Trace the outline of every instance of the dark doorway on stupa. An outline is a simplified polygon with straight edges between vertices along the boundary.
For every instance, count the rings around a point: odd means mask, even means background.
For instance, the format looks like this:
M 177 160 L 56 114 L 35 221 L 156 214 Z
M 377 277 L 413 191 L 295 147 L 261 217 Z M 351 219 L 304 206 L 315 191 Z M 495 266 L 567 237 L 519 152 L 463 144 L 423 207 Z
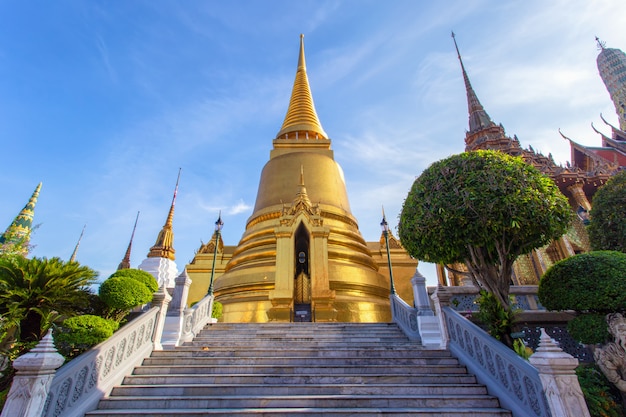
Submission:
M 294 313 L 293 322 L 312 322 L 311 299 L 311 283 L 309 265 L 310 236 L 305 226 L 300 223 L 295 235 L 295 251 L 296 257 L 294 271 Z

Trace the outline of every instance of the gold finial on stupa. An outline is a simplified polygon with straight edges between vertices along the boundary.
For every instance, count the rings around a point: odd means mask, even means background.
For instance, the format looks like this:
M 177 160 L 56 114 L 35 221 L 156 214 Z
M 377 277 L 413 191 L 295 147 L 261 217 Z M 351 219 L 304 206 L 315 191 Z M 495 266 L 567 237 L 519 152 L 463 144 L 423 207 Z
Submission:
M 171 205 L 166 221 L 157 238 L 155 245 L 149 249 L 150 251 L 147 256 L 149 258 L 157 257 L 158 258 L 167 258 L 171 260 L 175 260 L 175 251 L 173 247 L 174 238 L 173 229 L 173 220 L 175 205 L 181 170 L 180 168 Z
M 289 106 L 282 126 L 275 139 L 329 139 L 322 127 L 316 112 L 307 76 L 304 49 L 304 35 L 300 34 L 300 47 L 298 65 Z

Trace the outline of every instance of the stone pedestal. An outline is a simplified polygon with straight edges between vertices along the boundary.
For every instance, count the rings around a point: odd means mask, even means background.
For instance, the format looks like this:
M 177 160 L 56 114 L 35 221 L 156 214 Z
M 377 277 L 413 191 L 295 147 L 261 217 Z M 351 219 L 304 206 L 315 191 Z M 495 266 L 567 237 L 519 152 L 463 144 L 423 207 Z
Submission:
M 534 355 L 529 358 L 529 362 L 538 369 L 540 377 L 552 416 L 567 417 L 589 417 L 590 415 L 575 372 L 578 363 L 577 359 L 561 350 L 553 339 L 548 336 L 542 327 L 539 347 Z
M 49 388 L 56 371 L 64 362 L 63 356 L 59 354 L 54 346 L 51 329 L 37 346 L 27 353 L 19 357 L 13 362 L 13 366 L 17 371 L 0 417 L 40 417 L 42 413 L 48 394 Z

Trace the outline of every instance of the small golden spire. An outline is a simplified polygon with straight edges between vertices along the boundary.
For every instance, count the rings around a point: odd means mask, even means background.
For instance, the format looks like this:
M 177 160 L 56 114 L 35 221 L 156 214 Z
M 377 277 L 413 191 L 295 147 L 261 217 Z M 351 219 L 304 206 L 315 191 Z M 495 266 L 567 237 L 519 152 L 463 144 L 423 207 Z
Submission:
M 304 49 L 304 35 L 300 34 L 300 47 L 298 65 L 288 110 L 281 128 L 275 139 L 303 139 L 307 138 L 312 139 L 329 139 L 322 127 L 316 112 L 307 76 Z
M 131 236 L 125 255 L 123 259 L 118 266 L 117 270 L 128 269 L 130 269 L 131 265 L 130 260 L 132 245 L 140 212 L 138 211 Z
M 173 229 L 173 220 L 175 204 L 181 171 L 180 167 L 178 176 L 170 209 L 166 221 L 157 238 L 155 245 L 151 247 L 147 257 L 155 257 L 168 258 L 175 261 L 175 251 L 173 247 L 174 238 Z
M 299 208 L 303 207 L 310 208 L 312 205 L 307 192 L 304 182 L 304 178 L 303 165 L 301 165 L 300 174 L 300 183 L 298 186 L 298 190 L 295 198 L 292 205 L 293 208 Z

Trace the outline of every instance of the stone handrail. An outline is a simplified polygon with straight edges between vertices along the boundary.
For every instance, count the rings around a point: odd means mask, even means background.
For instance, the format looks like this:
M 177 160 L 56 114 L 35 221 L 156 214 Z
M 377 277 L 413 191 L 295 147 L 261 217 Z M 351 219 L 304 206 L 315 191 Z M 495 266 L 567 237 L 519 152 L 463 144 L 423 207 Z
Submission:
M 130 322 L 108 339 L 59 368 L 52 382 L 42 415 L 42 417 L 76 417 L 83 416 L 86 412 L 96 408 L 98 401 L 106 394 L 137 366 L 153 351 L 156 324 L 160 307 L 154 307 Z
M 477 378 L 482 384 L 486 385 L 490 393 L 499 398 L 502 406 L 511 410 L 514 417 L 547 417 L 551 415 L 549 406 L 544 393 L 538 370 L 507 347 L 490 336 L 477 326 L 450 307 L 442 307 L 442 312 L 444 316 L 448 334 L 448 345 L 450 350 Z
M 184 326 L 182 334 L 181 342 L 189 341 L 193 339 L 208 322 L 211 318 L 214 299 L 214 295 L 207 295 L 192 307 L 185 310 L 185 315 Z
M 413 341 L 421 342 L 422 339 L 419 332 L 417 316 L 417 309 L 410 306 L 394 293 L 390 297 L 391 310 L 392 314 L 392 319 L 402 330 L 409 339 Z

